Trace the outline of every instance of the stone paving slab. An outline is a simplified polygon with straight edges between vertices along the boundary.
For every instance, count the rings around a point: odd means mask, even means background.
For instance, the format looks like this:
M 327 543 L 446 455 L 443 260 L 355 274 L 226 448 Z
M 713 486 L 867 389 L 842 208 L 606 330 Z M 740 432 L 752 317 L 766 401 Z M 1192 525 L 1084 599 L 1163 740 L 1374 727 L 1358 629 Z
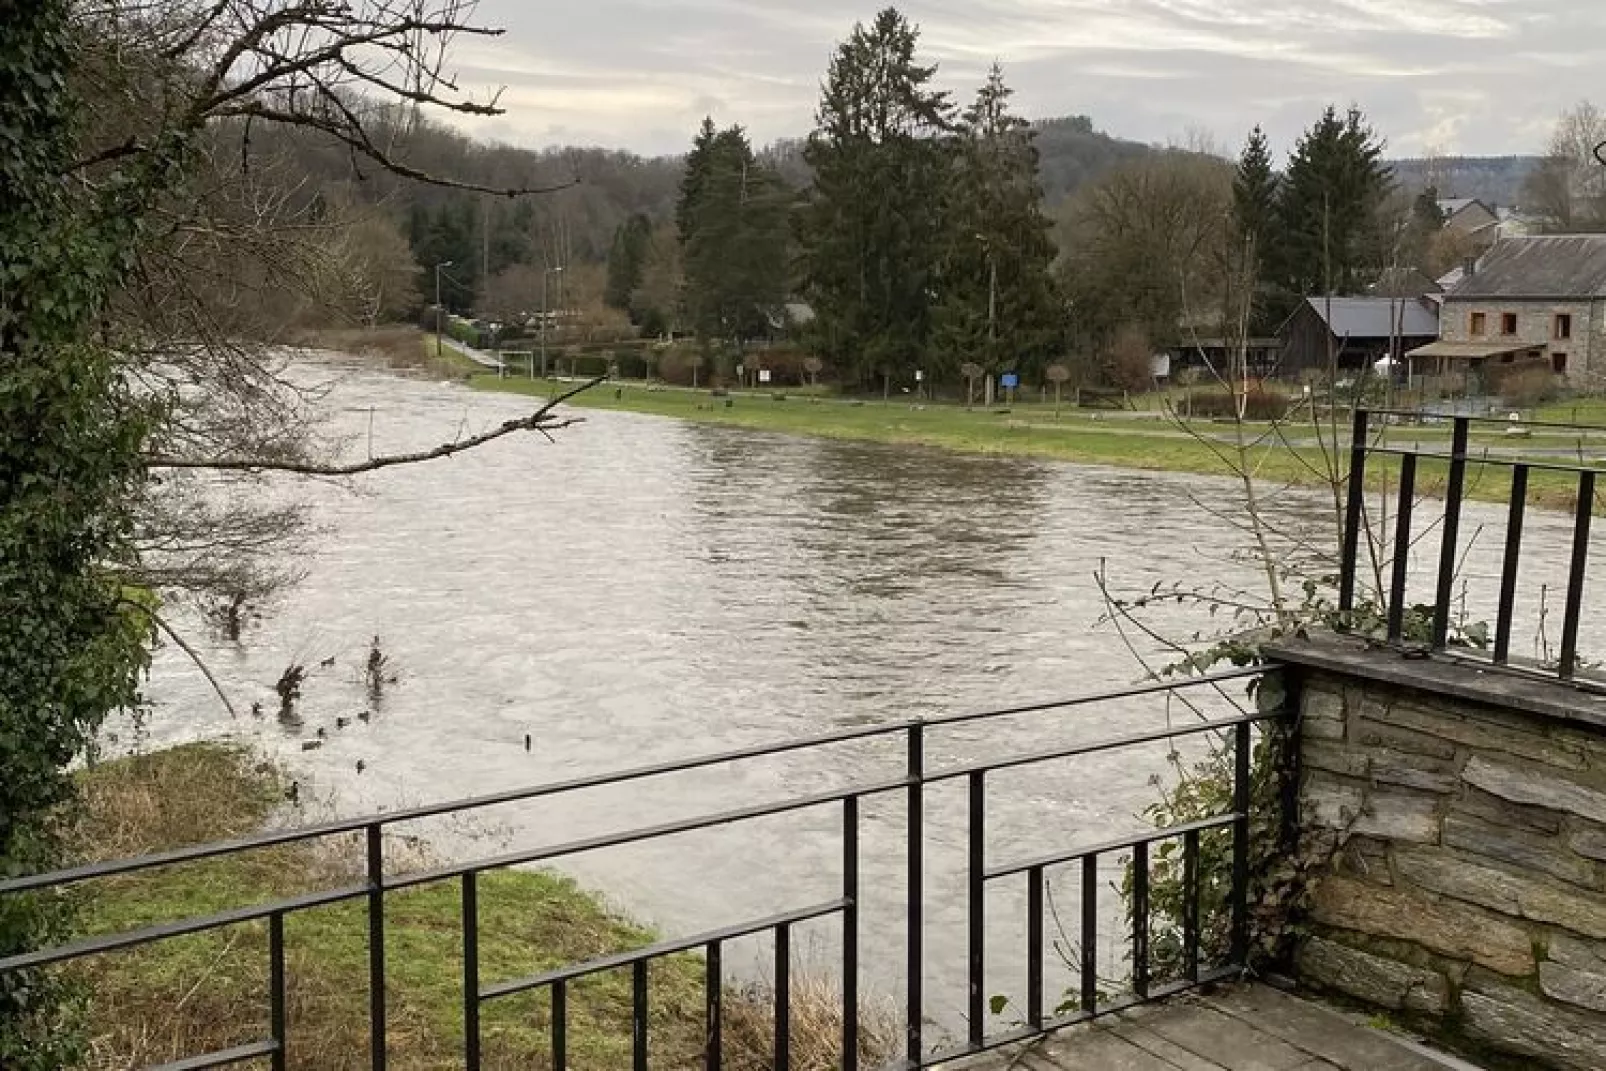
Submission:
M 1372 1029 L 1331 1010 L 1263 985 L 1221 986 L 1208 993 L 1192 994 L 1161 1004 L 1140 1007 L 1092 1025 L 1074 1028 L 1032 1044 L 952 1067 L 976 1071 L 1478 1071 L 1472 1065 Z

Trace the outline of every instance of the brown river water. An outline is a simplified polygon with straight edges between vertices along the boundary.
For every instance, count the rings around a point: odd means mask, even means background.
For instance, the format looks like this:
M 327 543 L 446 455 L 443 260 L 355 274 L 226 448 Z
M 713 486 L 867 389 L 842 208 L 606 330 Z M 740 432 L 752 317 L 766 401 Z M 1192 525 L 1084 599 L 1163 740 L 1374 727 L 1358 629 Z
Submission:
M 237 645 L 212 637 L 192 618 L 187 630 L 241 712 L 233 719 L 186 656 L 169 644 L 158 651 L 150 680 L 150 745 L 221 735 L 244 739 L 285 760 L 303 781 L 310 819 L 422 804 L 859 725 L 1012 706 L 1131 684 L 1141 669 L 1115 629 L 1095 626 L 1104 608 L 1093 576 L 1103 558 L 1120 588 L 1146 591 L 1157 583 L 1256 585 L 1243 534 L 1193 501 L 1231 510 L 1236 494 L 1230 481 L 741 431 L 627 413 L 591 412 L 554 442 L 519 436 L 449 460 L 368 475 L 349 487 L 294 483 L 323 526 L 302 564 L 307 574 Z M 561 867 L 630 915 L 678 936 L 835 897 L 840 879 L 840 812 L 830 808 L 570 858 Z M 507 851 L 900 775 L 903 744 L 894 738 L 715 769 L 420 825 L 436 852 L 453 858 Z M 1037 855 L 1141 829 L 1166 752 L 1155 746 L 995 775 L 988 796 L 989 863 Z M 529 400 L 350 366 L 322 366 L 339 380 L 325 405 L 357 454 L 421 448 L 528 412 Z M 956 784 L 931 789 L 927 827 L 927 1016 L 949 1027 L 961 1021 L 965 959 L 965 798 Z M 1185 714 L 1152 698 L 932 732 L 929 768 L 1159 727 Z M 863 804 L 863 976 L 867 990 L 892 997 L 902 988 L 904 801 L 889 795 Z M 1024 894 L 1012 884 L 990 891 L 990 991 L 1024 996 Z M 1533 618 L 1538 583 L 1563 575 L 1570 519 L 1531 513 L 1532 562 L 1523 613 Z M 1479 510 L 1464 573 L 1480 598 L 1498 575 L 1501 511 Z M 367 720 L 335 727 L 367 706 L 359 670 L 376 634 L 399 677 Z M 1274 495 L 1270 512 L 1289 530 L 1319 535 L 1332 525 L 1315 494 Z M 272 685 L 290 661 L 309 666 L 300 727 L 278 723 Z M 824 921 L 799 936 L 814 970 L 833 970 L 836 924 Z M 1119 907 L 1107 892 L 1101 961 L 1120 971 Z M 761 975 L 766 943 L 757 938 L 726 954 L 738 974 Z M 1180 607 L 1155 619 L 1181 638 L 1209 622 Z M 1424 548 L 1411 595 L 1430 599 L 1432 553 Z M 1606 621 L 1585 621 L 1585 649 L 1606 650 Z M 1074 920 L 1076 878 L 1065 874 L 1062 914 Z M 302 751 L 322 726 L 323 746 Z

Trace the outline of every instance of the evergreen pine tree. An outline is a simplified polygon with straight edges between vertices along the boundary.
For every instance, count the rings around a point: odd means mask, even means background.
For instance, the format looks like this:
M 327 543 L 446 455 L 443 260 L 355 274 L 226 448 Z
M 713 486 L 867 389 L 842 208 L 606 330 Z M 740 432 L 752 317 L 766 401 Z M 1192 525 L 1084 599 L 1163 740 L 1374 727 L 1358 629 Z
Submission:
M 1048 362 L 1063 339 L 1061 307 L 1050 270 L 1055 254 L 1037 175 L 1038 158 L 1029 122 L 1009 112 L 1010 91 L 996 63 L 972 104 L 960 118 L 953 173 L 946 196 L 947 244 L 936 316 L 937 342 L 932 361 L 937 374 L 952 379 L 962 363 L 973 362 L 991 371 L 1017 371 L 1034 377 Z
M 814 330 L 818 350 L 851 377 L 868 384 L 884 373 L 909 379 L 926 358 L 931 331 L 933 298 L 947 231 L 940 212 L 952 154 L 946 141 L 952 109 L 946 94 L 929 87 L 937 68 L 916 62 L 917 28 L 894 8 L 886 8 L 869 27 L 859 23 L 831 60 L 814 131 L 804 152 L 815 181 L 800 218 L 804 291 L 815 312 Z
M 737 343 L 766 334 L 785 300 L 788 283 L 788 214 L 792 196 L 772 170 L 758 162 L 746 135 L 740 126 L 718 131 L 706 120 L 691 155 L 677 213 L 684 268 L 683 300 L 687 322 L 704 341 L 725 340 Z
M 1277 219 L 1283 248 L 1278 260 L 1278 283 L 1296 298 L 1330 291 L 1340 295 L 1358 293 L 1376 279 L 1386 261 L 1384 244 L 1378 240 L 1381 210 L 1393 184 L 1382 158 L 1383 144 L 1355 107 L 1342 116 L 1331 106 L 1298 141 L 1277 196 Z
M 1256 334 L 1273 330 L 1287 312 L 1277 298 L 1275 283 L 1280 269 L 1279 256 L 1285 247 L 1277 211 L 1278 183 L 1267 138 L 1262 128 L 1256 125 L 1247 139 L 1234 175 L 1232 194 L 1232 243 L 1227 253 L 1230 276 L 1253 288 L 1251 299 L 1251 327 Z

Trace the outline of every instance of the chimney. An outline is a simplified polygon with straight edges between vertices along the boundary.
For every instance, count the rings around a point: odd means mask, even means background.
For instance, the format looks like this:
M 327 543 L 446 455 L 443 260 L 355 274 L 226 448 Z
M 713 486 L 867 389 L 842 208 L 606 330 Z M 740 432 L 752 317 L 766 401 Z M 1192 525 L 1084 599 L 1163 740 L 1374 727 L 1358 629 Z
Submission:
M 1476 276 L 1477 270 L 1478 258 L 1473 256 L 1469 256 L 1464 259 L 1463 266 L 1463 271 L 1464 277 L 1469 279 Z

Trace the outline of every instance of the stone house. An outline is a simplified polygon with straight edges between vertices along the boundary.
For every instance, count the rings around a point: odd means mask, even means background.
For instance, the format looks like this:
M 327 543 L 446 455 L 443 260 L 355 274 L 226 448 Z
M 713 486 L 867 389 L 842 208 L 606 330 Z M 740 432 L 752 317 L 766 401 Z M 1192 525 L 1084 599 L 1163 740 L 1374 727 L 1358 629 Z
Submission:
M 1445 219 L 1444 227 L 1464 234 L 1485 245 L 1492 244 L 1499 233 L 1501 218 L 1497 210 L 1481 200 L 1474 198 L 1439 199 L 1438 206 Z
M 1408 351 L 1413 377 L 1462 377 L 1471 385 L 1486 378 L 1495 365 L 1541 361 L 1576 384 L 1606 372 L 1606 233 L 1503 238 L 1476 263 L 1469 265 L 1453 288 L 1442 297 L 1438 341 Z

